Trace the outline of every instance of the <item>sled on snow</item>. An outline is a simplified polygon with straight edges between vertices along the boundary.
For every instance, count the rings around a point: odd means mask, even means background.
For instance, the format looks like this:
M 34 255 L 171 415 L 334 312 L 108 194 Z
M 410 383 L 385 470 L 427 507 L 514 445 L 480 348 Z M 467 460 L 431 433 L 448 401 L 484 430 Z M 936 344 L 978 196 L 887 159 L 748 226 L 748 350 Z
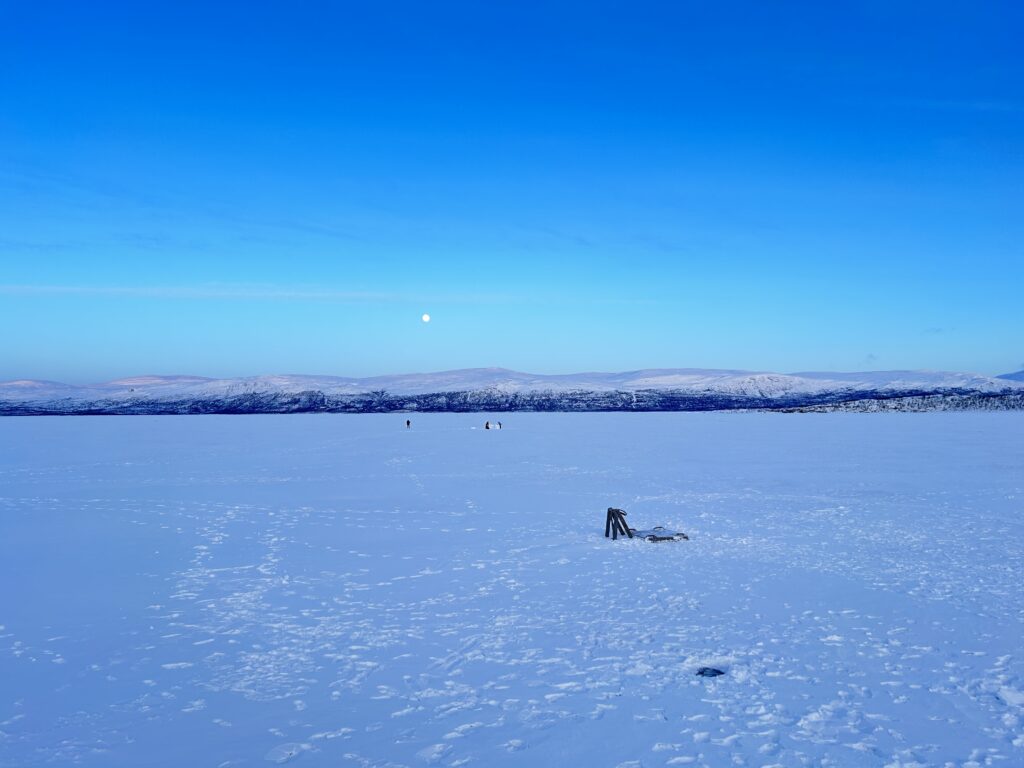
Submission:
M 641 538 L 649 542 L 655 543 L 659 542 L 689 540 L 688 534 L 670 531 L 659 525 L 645 531 L 629 527 L 625 520 L 626 512 L 620 509 L 610 507 L 607 511 L 605 534 L 606 538 L 611 537 L 614 541 L 621 535 L 630 538 Z

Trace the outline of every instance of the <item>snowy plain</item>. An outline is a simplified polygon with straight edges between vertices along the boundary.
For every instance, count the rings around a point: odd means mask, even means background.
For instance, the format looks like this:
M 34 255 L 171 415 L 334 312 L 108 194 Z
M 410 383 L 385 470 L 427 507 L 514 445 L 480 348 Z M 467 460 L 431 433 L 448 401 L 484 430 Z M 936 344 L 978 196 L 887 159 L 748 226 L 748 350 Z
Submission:
M 482 415 L 454 414 L 391 415 L 33 417 L 0 419 L 0 765 L 163 766 L 565 766 L 1021 766 L 1024 755 L 1024 413 L 844 414 L 693 413 L 487 414 L 506 428 L 484 431 Z M 691 541 L 658 544 L 602 537 L 606 507 L 623 507 L 636 527 L 663 525 L 690 533 Z M 705 664 L 726 671 L 715 679 L 694 675 Z

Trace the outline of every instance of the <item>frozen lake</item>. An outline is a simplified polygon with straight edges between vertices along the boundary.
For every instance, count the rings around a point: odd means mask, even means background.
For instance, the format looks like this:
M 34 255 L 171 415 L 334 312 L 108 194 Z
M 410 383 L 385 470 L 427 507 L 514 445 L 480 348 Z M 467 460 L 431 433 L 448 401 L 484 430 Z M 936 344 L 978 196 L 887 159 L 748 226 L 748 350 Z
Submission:
M 1024 413 L 840 414 L 517 414 L 502 415 L 503 431 L 485 431 L 477 414 L 406 416 L 73 417 L 0 419 L 0 765 L 165 766 L 460 766 L 947 766 L 1024 766 Z M 689 542 L 657 544 L 603 539 L 604 509 L 623 506 L 635 527 L 664 525 L 689 532 Z M 727 672 L 714 680 L 694 676 L 706 664 Z

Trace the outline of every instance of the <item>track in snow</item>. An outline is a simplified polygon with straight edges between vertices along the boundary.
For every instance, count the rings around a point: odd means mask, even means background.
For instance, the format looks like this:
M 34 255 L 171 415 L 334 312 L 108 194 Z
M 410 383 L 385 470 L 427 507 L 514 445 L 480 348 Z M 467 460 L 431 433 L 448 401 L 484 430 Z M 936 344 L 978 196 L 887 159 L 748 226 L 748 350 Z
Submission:
M 0 423 L 0 755 L 0 765 L 439 765 L 931 765 L 1024 763 L 1024 597 L 1024 461 L 1020 414 L 827 415 L 719 414 L 514 414 L 500 431 L 483 431 L 474 415 L 418 416 L 406 431 L 403 416 L 181 417 L 11 419 Z M 656 545 L 602 538 L 605 507 L 624 506 L 633 525 L 661 524 L 691 533 L 692 541 Z M 719 679 L 694 676 L 705 664 L 727 670 Z

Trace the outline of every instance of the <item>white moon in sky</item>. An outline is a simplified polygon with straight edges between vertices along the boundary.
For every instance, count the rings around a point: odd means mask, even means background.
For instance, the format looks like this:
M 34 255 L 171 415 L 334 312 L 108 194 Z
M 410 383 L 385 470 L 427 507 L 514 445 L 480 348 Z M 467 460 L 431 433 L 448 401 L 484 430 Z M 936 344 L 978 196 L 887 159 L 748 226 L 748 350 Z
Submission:
M 431 319 L 430 315 L 426 313 L 424 313 L 421 318 L 423 323 L 429 323 Z

